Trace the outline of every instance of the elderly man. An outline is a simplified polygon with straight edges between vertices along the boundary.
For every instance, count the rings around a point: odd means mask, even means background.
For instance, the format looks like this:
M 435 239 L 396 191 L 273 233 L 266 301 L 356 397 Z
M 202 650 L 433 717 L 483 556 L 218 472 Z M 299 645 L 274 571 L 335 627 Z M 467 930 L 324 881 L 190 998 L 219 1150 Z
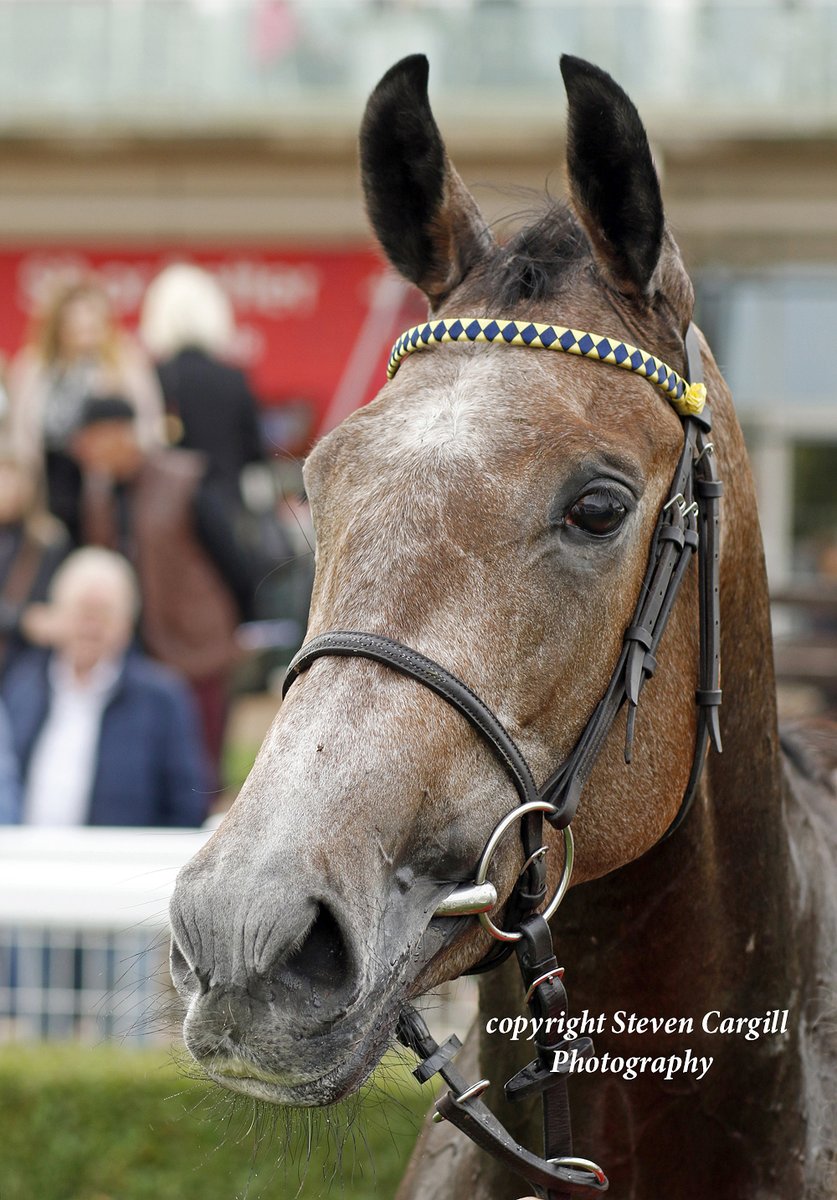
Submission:
M 121 556 L 100 548 L 86 548 L 71 555 L 53 578 L 50 603 L 39 615 L 40 634 L 50 650 L 25 652 L 12 666 L 2 687 L 25 785 L 20 817 L 23 823 L 45 825 L 198 826 L 205 817 L 208 799 L 208 773 L 193 703 L 185 685 L 168 670 L 130 649 L 139 602 L 133 571 Z

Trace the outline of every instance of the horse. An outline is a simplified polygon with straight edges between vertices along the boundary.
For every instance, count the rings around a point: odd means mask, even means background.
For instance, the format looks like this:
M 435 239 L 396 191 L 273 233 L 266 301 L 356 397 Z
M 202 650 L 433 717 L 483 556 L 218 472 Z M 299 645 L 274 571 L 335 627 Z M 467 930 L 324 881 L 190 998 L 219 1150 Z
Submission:
M 694 292 L 668 224 L 645 129 L 631 100 L 605 72 L 575 57 L 561 58 L 568 99 L 567 200 L 551 201 L 500 245 L 450 160 L 429 104 L 427 59 L 412 55 L 390 68 L 369 99 L 360 134 L 362 178 L 370 222 L 391 264 L 426 295 L 432 317 L 425 337 L 409 335 L 379 396 L 315 445 L 304 470 L 316 531 L 316 572 L 306 644 L 343 630 L 341 652 L 309 656 L 298 670 L 243 789 L 214 836 L 180 873 L 171 905 L 173 979 L 185 1005 L 184 1042 L 210 1080 L 271 1104 L 328 1106 L 353 1093 L 377 1066 L 415 997 L 484 963 L 495 944 L 481 919 L 444 902 L 470 879 L 492 832 L 516 809 L 515 778 L 495 743 L 504 731 L 540 781 L 573 756 L 625 651 L 664 511 L 691 517 L 682 495 L 669 496 L 684 444 L 684 421 L 658 385 L 607 351 L 552 353 L 515 335 L 528 328 L 602 332 L 607 347 L 636 347 L 685 385 L 700 362 L 713 434 L 708 454 L 726 487 L 716 560 L 723 689 L 717 753 L 701 738 L 702 572 L 689 560 L 652 664 L 641 650 L 642 705 L 620 704 L 585 776 L 574 823 L 574 879 L 552 924 L 576 1013 L 596 1022 L 595 1059 L 695 1057 L 711 1063 L 703 1075 L 588 1071 L 570 1077 L 576 1145 L 606 1164 L 613 1195 L 628 1200 L 787 1200 L 837 1197 L 835 982 L 837 926 L 834 737 L 778 736 L 768 597 L 753 483 L 731 396 L 706 341 L 692 326 Z M 479 1015 L 457 1060 L 464 1077 L 492 1076 L 491 1107 L 518 1144 L 534 1143 L 538 1118 L 534 1101 L 513 1104 L 495 1084 L 521 1068 L 533 1046 L 495 1031 L 522 1003 L 512 960 L 480 976 Z M 400 1200 L 512 1200 L 530 1189 L 445 1121 L 426 1124 L 398 1195 Z M 511 834 L 492 845 L 490 920 L 509 925 L 525 851 Z M 549 892 L 568 882 L 568 829 L 550 825 L 548 804 L 542 843 L 525 866 L 542 863 Z M 364 637 L 391 656 L 354 653 L 346 639 Z M 540 1195 L 590 1194 L 566 1175 L 566 1189 Z M 558 986 L 556 967 L 535 987 Z M 392 670 L 398 654 L 420 667 Z M 704 695 L 715 720 L 719 690 Z M 485 336 L 459 336 L 469 322 Z

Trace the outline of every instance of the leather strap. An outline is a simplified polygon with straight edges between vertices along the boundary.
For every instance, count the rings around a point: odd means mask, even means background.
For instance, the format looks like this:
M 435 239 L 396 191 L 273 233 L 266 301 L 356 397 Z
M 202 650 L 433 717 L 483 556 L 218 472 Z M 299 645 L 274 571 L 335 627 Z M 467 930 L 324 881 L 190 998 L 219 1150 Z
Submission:
M 699 686 L 696 692 L 698 715 L 695 747 L 690 776 L 679 811 L 661 840 L 666 840 L 680 827 L 687 817 L 695 797 L 707 751 L 710 742 L 719 754 L 722 750 L 718 711 L 722 698 L 721 686 L 719 570 L 720 558 L 720 535 L 719 502 L 723 492 L 723 484 L 717 479 L 712 446 L 702 434 L 697 446 L 699 456 L 695 470 L 695 490 L 699 507 L 699 617 L 700 641 Z
M 698 442 L 703 425 L 688 417 L 684 422 L 684 444 L 666 501 L 661 510 L 636 608 L 625 634 L 623 648 L 604 696 L 597 706 L 569 757 L 541 787 L 541 797 L 556 806 L 558 812 L 547 819 L 556 827 L 563 828 L 573 819 L 583 789 L 622 706 L 629 703 L 625 758 L 630 762 L 637 707 L 642 688 L 656 668 L 656 653 L 693 553 L 699 546 L 697 514 L 692 503 L 692 477 Z M 688 789 L 680 808 L 690 797 Z
M 549 929 L 542 917 L 535 915 L 524 920 L 520 925 L 521 939 L 516 945 L 518 961 L 527 995 L 534 987 L 529 1003 L 532 1016 L 543 1020 L 545 1032 L 537 1045 L 540 1070 L 551 1071 L 554 1054 L 562 1040 L 561 1034 L 549 1026 L 549 1021 L 565 1015 L 567 1010 L 567 996 L 560 976 Z M 566 1073 L 554 1073 L 554 1083 L 542 1091 L 543 1155 L 545 1160 L 572 1155 L 573 1145 Z M 555 1200 L 564 1200 L 572 1194 L 566 1190 L 554 1193 Z
M 514 1139 L 477 1096 L 459 1100 L 468 1089 L 467 1081 L 450 1063 L 445 1047 L 440 1048 L 432 1037 L 422 1017 L 413 1008 L 405 1007 L 402 1011 L 397 1031 L 398 1039 L 422 1060 L 413 1073 L 423 1081 L 429 1077 L 426 1068 L 440 1057 L 445 1061 L 436 1069 L 450 1088 L 436 1103 L 437 1112 L 463 1132 L 481 1148 L 521 1178 L 548 1200 L 562 1200 L 566 1197 L 585 1196 L 606 1191 L 607 1183 L 596 1182 L 588 1172 L 551 1163 L 527 1150 Z
M 607 1191 L 607 1182 L 601 1184 L 594 1181 L 589 1172 L 552 1164 L 528 1151 L 513 1139 L 496 1121 L 481 1102 L 459 1103 L 451 1092 L 445 1092 L 437 1102 L 436 1109 L 440 1114 L 463 1132 L 472 1141 L 538 1190 L 550 1200 L 564 1200 L 564 1197 L 588 1196 Z
M 540 1019 L 543 1032 L 537 1044 L 538 1057 L 504 1086 L 509 1100 L 523 1100 L 540 1093 L 543 1105 L 544 1152 L 540 1158 L 517 1143 L 478 1097 L 490 1081 L 483 1081 L 477 1094 L 450 1063 L 461 1044 L 453 1037 L 440 1047 L 434 1040 L 421 1016 L 412 1008 L 403 1008 L 397 1030 L 398 1039 L 415 1053 L 420 1061 L 412 1073 L 422 1083 L 438 1072 L 451 1089 L 436 1102 L 437 1117 L 450 1121 L 480 1147 L 520 1177 L 545 1200 L 570 1200 L 577 1196 L 589 1197 L 607 1190 L 607 1179 L 598 1167 L 572 1158 L 572 1140 L 566 1070 L 552 1070 L 556 1050 L 572 1048 L 584 1056 L 593 1052 L 590 1038 L 567 1040 L 557 1031 L 567 1010 L 567 1001 L 547 922 L 538 914 L 525 918 L 520 927 L 522 937 L 515 946 L 531 1015 Z
M 461 680 L 439 664 L 401 643 L 380 635 L 340 630 L 319 635 L 305 644 L 290 664 L 282 689 L 283 699 L 294 680 L 318 658 L 325 656 L 365 657 L 386 665 L 424 685 L 452 705 L 476 730 L 489 745 L 510 776 L 522 804 L 538 799 L 538 789 L 529 767 L 518 747 L 501 722 L 481 699 Z

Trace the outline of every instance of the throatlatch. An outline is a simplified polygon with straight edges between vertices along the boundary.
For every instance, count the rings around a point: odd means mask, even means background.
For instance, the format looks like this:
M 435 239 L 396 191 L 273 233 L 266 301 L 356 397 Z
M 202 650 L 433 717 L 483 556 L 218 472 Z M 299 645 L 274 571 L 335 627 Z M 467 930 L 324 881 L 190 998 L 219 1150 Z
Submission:
M 485 847 L 473 883 L 455 887 L 436 909 L 436 917 L 477 915 L 496 945 L 469 973 L 482 973 L 516 952 L 530 1012 L 548 1032 L 537 1043 L 537 1058 L 504 1085 L 510 1101 L 542 1096 L 545 1152 L 539 1157 L 518 1144 L 479 1099 L 490 1081 L 467 1084 L 450 1063 L 461 1044 L 455 1036 L 438 1046 L 420 1015 L 408 1007 L 401 1013 L 397 1037 L 422 1060 L 413 1073 L 423 1083 L 439 1072 L 450 1088 L 437 1102 L 435 1118 L 448 1120 L 548 1200 L 603 1193 L 609 1185 L 600 1166 L 573 1155 L 567 1088 L 568 1062 L 593 1053 L 590 1038 L 565 1039 L 549 1030 L 549 1017 L 565 1017 L 567 1000 L 547 921 L 556 910 L 569 885 L 573 859 L 572 821 L 583 789 L 621 708 L 628 704 L 625 761 L 631 762 L 638 706 L 643 687 L 656 670 L 658 647 L 693 555 L 697 553 L 699 568 L 699 685 L 695 695 L 698 713 L 692 769 L 680 807 L 664 837 L 669 837 L 685 818 L 695 796 L 709 742 L 720 752 L 719 502 L 723 489 L 715 471 L 697 331 L 690 324 L 685 338 L 686 380 L 657 358 L 622 342 L 560 327 L 466 318 L 429 324 L 406 332 L 396 344 L 390 366 L 390 378 L 407 353 L 444 342 L 489 341 L 578 354 L 632 370 L 656 384 L 680 413 L 684 431 L 683 449 L 654 534 L 639 599 L 610 682 L 568 758 L 539 789 L 520 749 L 494 713 L 464 682 L 436 662 L 397 641 L 368 632 L 334 631 L 312 638 L 290 663 L 282 694 L 320 656 L 366 657 L 392 668 L 435 692 L 467 720 L 505 767 L 521 803 L 501 820 Z M 524 860 L 520 875 L 506 902 L 504 929 L 489 916 L 499 897 L 487 877 L 491 858 L 507 828 L 519 820 Z M 541 915 L 535 912 L 547 898 L 543 818 L 564 834 L 565 861 L 560 883 Z

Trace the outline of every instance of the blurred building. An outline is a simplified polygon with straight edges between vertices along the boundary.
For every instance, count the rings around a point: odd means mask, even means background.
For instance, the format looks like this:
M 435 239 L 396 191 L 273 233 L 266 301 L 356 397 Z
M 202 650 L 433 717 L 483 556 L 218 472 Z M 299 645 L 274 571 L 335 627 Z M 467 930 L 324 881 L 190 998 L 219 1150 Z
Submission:
M 495 221 L 535 203 L 545 185 L 560 193 L 564 102 L 557 61 L 563 50 L 588 57 L 610 71 L 631 93 L 647 122 L 663 177 L 669 215 L 699 289 L 700 316 L 733 388 L 753 453 L 772 578 L 782 583 L 793 569 L 815 567 L 822 545 L 837 529 L 837 407 L 830 360 L 837 309 L 837 6 L 824 0 L 647 0 L 643 2 L 423 0 L 4 0 L 0 5 L 0 262 L 1 350 L 14 351 L 28 313 L 56 273 L 89 263 L 100 272 L 129 323 L 147 280 L 162 261 L 186 253 L 218 271 L 234 298 L 242 328 L 240 353 L 275 414 L 278 441 L 297 401 L 312 407 L 315 428 L 330 425 L 376 389 L 387 343 L 414 311 L 414 300 L 385 273 L 369 244 L 360 199 L 354 144 L 365 96 L 383 71 L 402 54 L 421 50 L 430 56 L 433 104 L 458 168 Z

